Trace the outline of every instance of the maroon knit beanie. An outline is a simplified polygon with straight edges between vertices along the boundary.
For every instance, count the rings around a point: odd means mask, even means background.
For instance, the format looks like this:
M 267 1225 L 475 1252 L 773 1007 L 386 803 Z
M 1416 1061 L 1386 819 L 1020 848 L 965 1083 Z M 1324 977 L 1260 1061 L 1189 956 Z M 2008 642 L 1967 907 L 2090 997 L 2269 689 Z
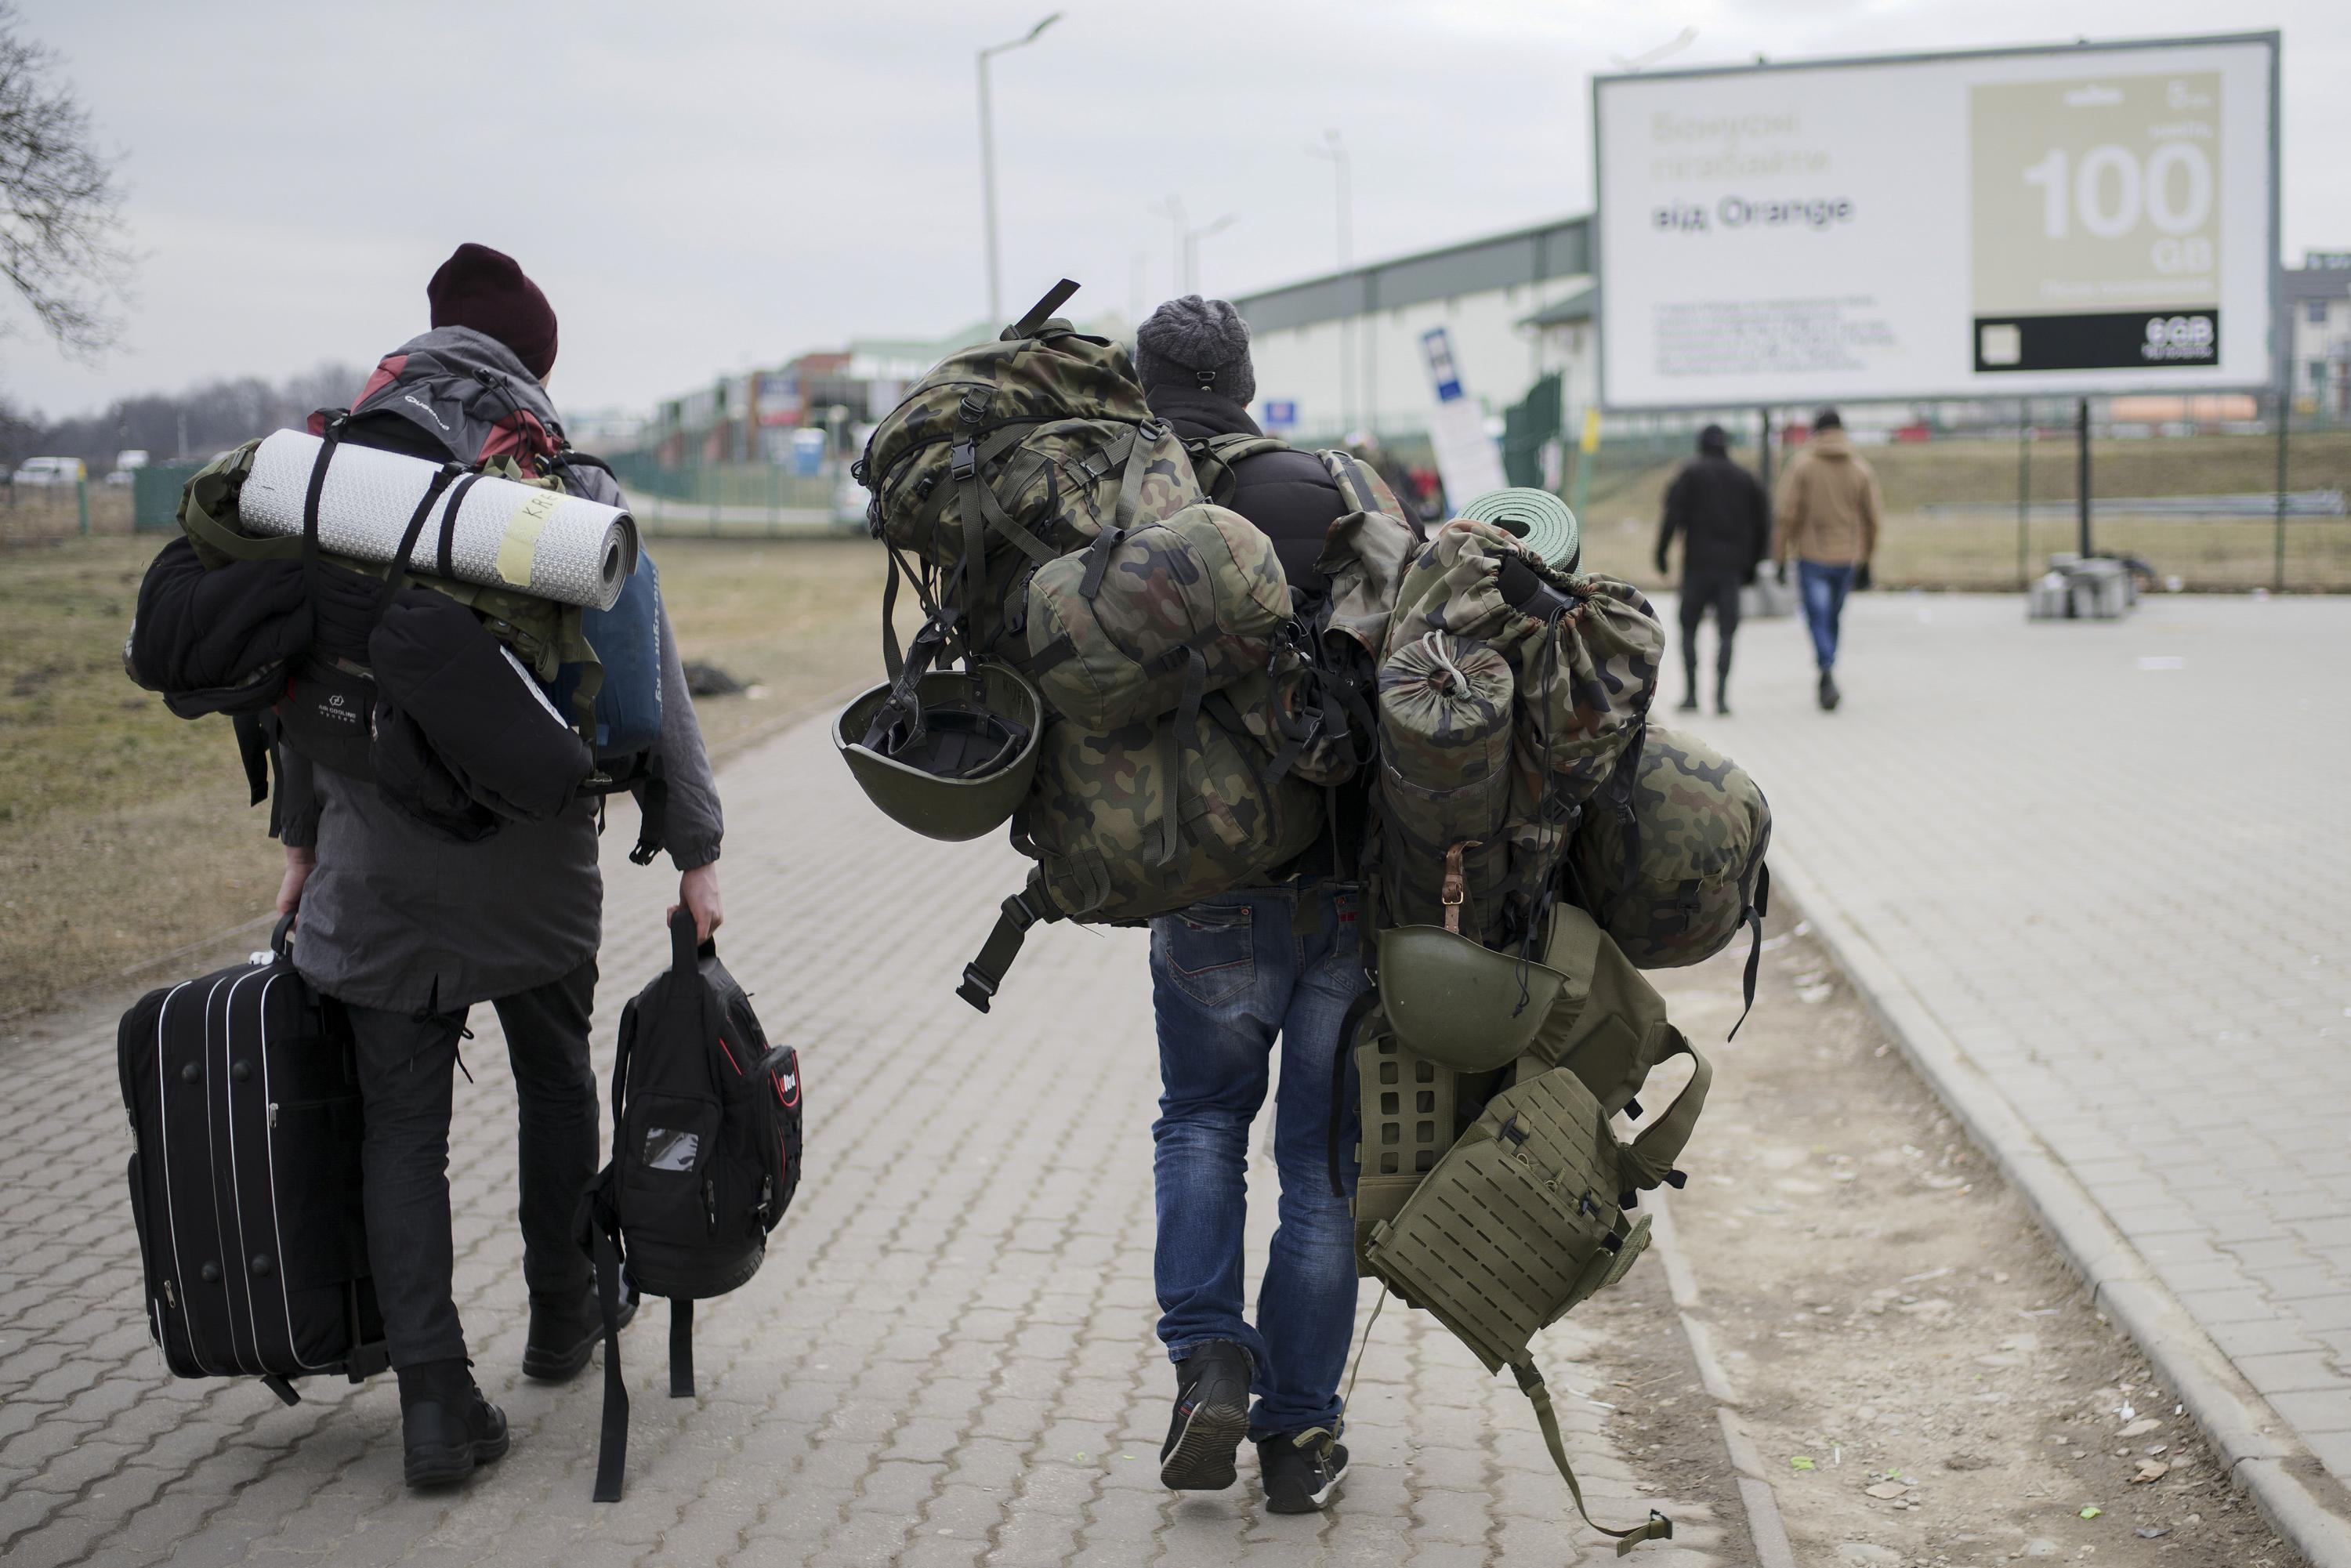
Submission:
M 465 242 L 436 271 L 427 286 L 432 327 L 469 327 L 495 339 L 512 350 L 534 377 L 544 380 L 556 361 L 558 348 L 558 319 L 546 298 L 509 256 L 480 245 Z

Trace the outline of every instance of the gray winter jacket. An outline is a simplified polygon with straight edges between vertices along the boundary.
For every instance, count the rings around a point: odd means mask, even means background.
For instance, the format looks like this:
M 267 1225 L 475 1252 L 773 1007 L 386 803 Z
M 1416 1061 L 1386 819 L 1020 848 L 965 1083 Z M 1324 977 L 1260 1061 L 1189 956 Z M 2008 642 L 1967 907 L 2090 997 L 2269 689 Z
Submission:
M 281 838 L 288 847 L 315 847 L 319 862 L 303 889 L 295 953 L 299 970 L 324 992 L 351 1004 L 402 1011 L 446 1011 L 534 988 L 562 977 L 594 956 L 601 942 L 598 803 L 584 800 L 547 823 L 509 822 L 478 844 L 456 844 L 397 812 L 371 782 L 319 768 L 281 747 Z M 666 846 L 679 871 L 713 863 L 719 856 L 724 827 L 719 800 L 665 609 L 662 620 L 662 735 L 654 768 L 666 785 Z M 395 378 L 407 356 L 425 350 L 443 365 L 476 365 L 551 433 L 561 429 L 542 389 L 502 344 L 467 329 L 442 329 L 422 335 L 384 362 Z M 582 465 L 568 476 L 597 499 L 619 505 L 620 492 L 602 471 Z M 460 450 L 479 450 L 468 433 Z

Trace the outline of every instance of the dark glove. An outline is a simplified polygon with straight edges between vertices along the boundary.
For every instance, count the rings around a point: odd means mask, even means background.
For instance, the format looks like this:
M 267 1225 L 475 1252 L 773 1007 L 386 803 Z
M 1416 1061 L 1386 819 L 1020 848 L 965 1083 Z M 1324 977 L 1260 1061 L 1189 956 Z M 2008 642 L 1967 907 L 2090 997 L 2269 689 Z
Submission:
M 1870 562 L 1865 561 L 1858 565 L 1852 582 L 1852 589 L 1856 591 L 1868 591 L 1874 586 Z

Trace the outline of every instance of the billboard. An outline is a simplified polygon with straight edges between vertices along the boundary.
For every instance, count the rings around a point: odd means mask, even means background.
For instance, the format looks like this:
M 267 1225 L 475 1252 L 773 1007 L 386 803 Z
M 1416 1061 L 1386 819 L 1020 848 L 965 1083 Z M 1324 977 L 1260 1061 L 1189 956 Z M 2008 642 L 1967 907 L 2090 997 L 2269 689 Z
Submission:
M 1611 408 L 1717 407 L 1784 402 L 2245 389 L 2274 385 L 2273 286 L 2277 261 L 2277 36 L 2273 33 L 1596 77 L 1593 101 L 1602 399 Z

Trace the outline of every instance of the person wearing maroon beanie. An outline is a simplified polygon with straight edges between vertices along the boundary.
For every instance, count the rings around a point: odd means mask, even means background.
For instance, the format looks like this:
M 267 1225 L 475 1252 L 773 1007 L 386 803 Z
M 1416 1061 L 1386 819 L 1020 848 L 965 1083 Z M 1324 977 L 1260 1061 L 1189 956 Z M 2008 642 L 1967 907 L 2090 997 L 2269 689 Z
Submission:
M 496 1013 L 515 1082 L 515 1214 L 528 1312 L 519 1371 L 536 1382 L 567 1383 L 586 1371 L 604 1327 L 591 1268 L 572 1230 L 580 1194 L 600 1166 L 598 1086 L 590 1042 L 603 921 L 598 800 L 582 799 L 545 821 L 506 821 L 488 837 L 465 841 L 419 821 L 372 778 L 338 773 L 280 744 L 274 832 L 287 861 L 277 907 L 299 918 L 298 968 L 349 1021 L 365 1121 L 360 1154 L 369 1259 L 389 1362 L 399 1384 L 403 1479 L 413 1489 L 452 1486 L 507 1452 L 507 1418 L 475 1380 L 454 1289 L 456 1262 L 449 1182 L 453 1083 L 468 1013 L 486 1003 Z M 432 324 L 385 356 L 340 416 L 345 444 L 468 468 L 496 460 L 560 474 L 567 492 L 615 507 L 627 503 L 608 468 L 572 453 L 545 382 L 558 354 L 556 314 L 511 256 L 467 243 L 442 263 L 427 287 Z M 668 617 L 656 602 L 660 727 L 648 775 L 662 789 L 653 821 L 679 875 L 677 898 L 705 938 L 722 923 L 718 874 L 724 816 Z
M 433 328 L 465 327 L 480 331 L 510 348 L 534 377 L 545 382 L 558 354 L 558 320 L 546 298 L 513 258 L 486 246 L 463 243 L 435 272 L 426 287 Z

